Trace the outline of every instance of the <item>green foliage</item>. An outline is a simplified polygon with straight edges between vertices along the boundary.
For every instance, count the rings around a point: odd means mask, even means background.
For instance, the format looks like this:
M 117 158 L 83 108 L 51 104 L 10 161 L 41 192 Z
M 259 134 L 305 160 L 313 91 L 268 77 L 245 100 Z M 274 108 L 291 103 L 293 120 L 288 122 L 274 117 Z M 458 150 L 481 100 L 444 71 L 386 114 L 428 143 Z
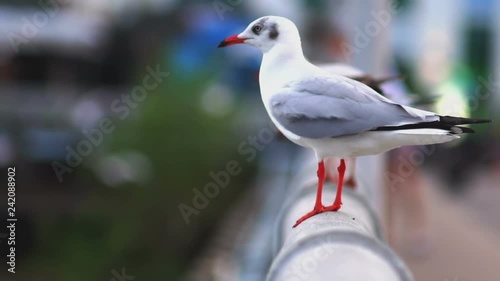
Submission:
M 219 196 L 211 200 L 210 204 L 197 215 L 190 216 L 191 222 L 186 224 L 178 208 L 181 202 L 192 206 L 193 187 L 203 191 L 203 186 L 210 181 L 209 172 L 224 171 L 227 161 L 238 160 L 237 147 L 240 140 L 234 130 L 234 116 L 214 117 L 204 112 L 199 105 L 199 97 L 209 81 L 205 76 L 189 81 L 178 80 L 173 73 L 160 87 L 149 94 L 125 120 L 115 120 L 116 128 L 105 147 L 105 154 L 135 151 L 145 155 L 152 165 L 151 178 L 146 184 L 126 184 L 113 189 L 98 187 L 78 208 L 78 213 L 52 224 L 43 224 L 44 239 L 38 253 L 44 253 L 45 259 L 35 265 L 41 279 L 83 281 L 112 279 L 111 270 L 125 267 L 127 274 L 136 276 L 138 280 L 178 280 L 189 263 L 196 255 L 209 236 L 206 231 L 211 231 L 231 205 L 231 201 L 241 192 L 253 169 L 244 166 L 242 175 L 232 177 L 229 186 L 221 190 Z M 34 256 L 32 260 L 41 261 L 40 256 Z

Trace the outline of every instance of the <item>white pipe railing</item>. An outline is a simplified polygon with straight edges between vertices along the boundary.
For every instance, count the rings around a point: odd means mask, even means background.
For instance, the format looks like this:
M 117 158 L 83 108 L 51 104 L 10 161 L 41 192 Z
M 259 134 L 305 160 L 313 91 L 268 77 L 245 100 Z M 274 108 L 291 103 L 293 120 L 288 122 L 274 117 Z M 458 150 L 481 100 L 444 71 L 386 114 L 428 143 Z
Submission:
M 275 226 L 274 247 L 277 254 L 273 261 L 267 277 L 267 281 L 332 280 L 355 281 L 367 280 L 376 281 L 412 281 L 413 277 L 406 266 L 384 241 L 379 221 L 376 214 L 365 199 L 364 190 L 370 190 L 359 186 L 356 191 L 345 187 L 343 197 L 343 208 L 337 212 L 328 212 L 317 215 L 305 221 L 296 228 L 292 228 L 295 220 L 312 208 L 315 200 L 316 187 L 313 179 L 304 180 L 305 170 L 309 176 L 311 169 L 305 166 L 298 169 L 292 183 L 299 182 L 294 186 L 290 186 L 289 191 L 292 195 L 288 195 L 289 199 L 284 205 Z M 325 184 L 323 199 L 324 204 L 331 204 L 335 196 L 336 185 L 330 184 Z

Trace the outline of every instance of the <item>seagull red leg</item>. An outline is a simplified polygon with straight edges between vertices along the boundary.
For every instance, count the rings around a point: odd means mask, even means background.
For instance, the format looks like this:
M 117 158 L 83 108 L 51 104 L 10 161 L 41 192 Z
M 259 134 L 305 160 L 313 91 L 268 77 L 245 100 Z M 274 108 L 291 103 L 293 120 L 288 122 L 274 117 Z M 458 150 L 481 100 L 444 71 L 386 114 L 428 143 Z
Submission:
M 309 218 L 324 211 L 324 207 L 322 203 L 322 196 L 323 186 L 325 178 L 325 167 L 323 159 L 322 161 L 318 163 L 318 171 L 317 169 L 318 182 L 316 200 L 313 210 L 300 218 L 295 224 L 293 227 L 297 226 L 304 221 Z
M 333 204 L 331 206 L 325 207 L 325 211 L 337 211 L 341 208 L 342 202 L 342 192 L 344 177 L 346 167 L 344 159 L 341 159 L 341 162 L 337 169 L 339 173 L 339 179 L 337 187 L 336 197 Z

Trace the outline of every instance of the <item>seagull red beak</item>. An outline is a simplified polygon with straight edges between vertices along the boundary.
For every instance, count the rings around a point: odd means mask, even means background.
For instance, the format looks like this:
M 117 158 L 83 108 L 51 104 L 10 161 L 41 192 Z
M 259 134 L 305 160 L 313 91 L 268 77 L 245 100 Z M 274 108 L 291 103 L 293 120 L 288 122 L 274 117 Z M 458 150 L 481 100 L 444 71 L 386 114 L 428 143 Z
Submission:
M 239 35 L 235 35 L 228 37 L 219 43 L 218 48 L 224 47 L 232 45 L 244 43 L 244 41 L 248 38 L 240 38 L 236 37 Z

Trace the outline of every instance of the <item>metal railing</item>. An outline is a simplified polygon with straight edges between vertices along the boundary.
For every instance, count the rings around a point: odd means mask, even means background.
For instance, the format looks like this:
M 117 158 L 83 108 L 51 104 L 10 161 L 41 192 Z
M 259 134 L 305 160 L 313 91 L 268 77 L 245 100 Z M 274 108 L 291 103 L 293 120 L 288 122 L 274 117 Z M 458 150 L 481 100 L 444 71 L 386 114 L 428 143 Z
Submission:
M 305 221 L 296 228 L 291 227 L 297 218 L 309 211 L 314 202 L 316 189 L 311 166 L 304 165 L 298 168 L 288 190 L 288 201 L 283 205 L 274 230 L 274 249 L 277 254 L 274 258 L 267 276 L 267 281 L 329 280 L 358 281 L 356 280 L 387 281 L 397 280 L 402 281 L 413 280 L 411 273 L 403 262 L 390 248 L 385 242 L 377 215 L 366 200 L 365 195 L 367 188 L 359 188 L 355 190 L 344 188 L 342 209 L 337 212 L 328 212 L 317 215 Z M 333 184 L 325 184 L 323 199 L 324 204 L 333 202 L 337 186 Z M 304 178 L 306 174 L 312 176 L 308 180 Z

